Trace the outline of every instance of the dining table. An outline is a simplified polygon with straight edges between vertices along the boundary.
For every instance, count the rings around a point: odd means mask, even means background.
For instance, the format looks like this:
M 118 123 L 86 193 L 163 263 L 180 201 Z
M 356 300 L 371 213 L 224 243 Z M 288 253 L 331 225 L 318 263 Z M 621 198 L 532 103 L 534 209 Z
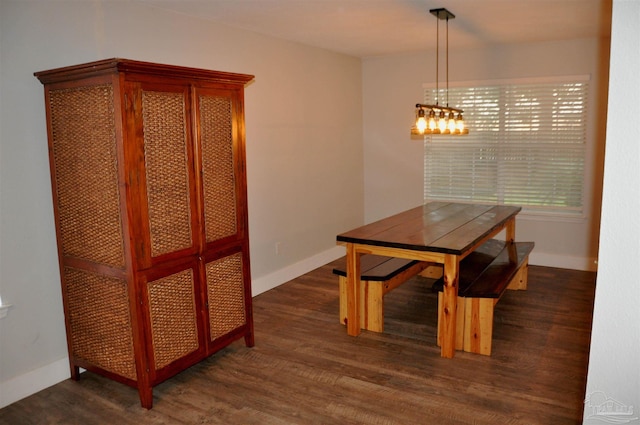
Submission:
M 360 306 L 363 301 L 359 288 L 361 273 L 361 255 L 368 254 L 424 261 L 443 265 L 443 305 L 442 316 L 438 321 L 438 332 L 440 336 L 441 356 L 447 358 L 453 358 L 456 350 L 456 325 L 458 293 L 458 279 L 460 271 L 460 262 L 482 244 L 504 230 L 505 242 L 515 242 L 515 217 L 521 210 L 520 206 L 489 205 L 468 203 L 435 201 L 427 203 L 337 235 L 337 244 L 346 246 L 347 291 L 346 296 L 347 301 L 346 322 L 348 335 L 355 336 L 360 334 Z

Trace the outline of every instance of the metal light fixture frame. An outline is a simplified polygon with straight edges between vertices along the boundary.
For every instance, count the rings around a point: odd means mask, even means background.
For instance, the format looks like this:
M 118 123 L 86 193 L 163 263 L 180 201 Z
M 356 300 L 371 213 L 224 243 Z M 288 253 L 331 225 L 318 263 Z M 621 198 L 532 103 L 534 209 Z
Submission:
M 456 16 L 445 8 L 438 8 L 436 9 L 430 9 L 430 13 L 434 15 L 437 19 L 436 50 L 436 101 L 435 105 L 424 104 L 420 103 L 416 104 L 416 122 L 411 131 L 412 135 L 421 136 L 431 134 L 437 134 L 460 135 L 468 134 L 469 130 L 464 126 L 463 110 L 458 108 L 450 107 L 448 101 L 449 82 L 448 77 L 448 21 Z M 440 105 L 438 100 L 439 90 L 439 20 L 446 20 L 446 106 Z M 427 119 L 427 110 L 430 116 Z

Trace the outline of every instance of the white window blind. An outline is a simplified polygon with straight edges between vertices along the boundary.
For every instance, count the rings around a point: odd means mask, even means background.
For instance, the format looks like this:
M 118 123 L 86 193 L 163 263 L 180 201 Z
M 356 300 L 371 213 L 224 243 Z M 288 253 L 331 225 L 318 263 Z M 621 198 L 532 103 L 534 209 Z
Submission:
M 539 210 L 578 214 L 582 213 L 586 130 L 586 116 L 588 80 L 525 84 L 500 84 L 449 88 L 449 105 L 463 109 L 466 123 L 470 130 L 468 136 L 443 136 L 433 135 L 425 137 L 424 187 L 425 200 L 447 200 L 524 206 L 525 210 Z M 435 102 L 435 89 L 425 89 L 425 103 Z

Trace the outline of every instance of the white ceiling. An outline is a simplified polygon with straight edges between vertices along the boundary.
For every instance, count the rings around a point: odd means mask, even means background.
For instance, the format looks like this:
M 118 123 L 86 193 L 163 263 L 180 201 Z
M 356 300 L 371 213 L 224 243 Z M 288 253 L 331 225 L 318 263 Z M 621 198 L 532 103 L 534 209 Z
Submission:
M 457 17 L 448 23 L 450 49 L 468 49 L 493 44 L 540 42 L 610 35 L 611 17 L 611 0 L 135 0 L 157 7 L 222 24 L 359 57 L 365 57 L 401 53 L 435 48 L 436 19 L 428 9 L 445 7 Z M 441 25 L 441 36 L 445 33 Z

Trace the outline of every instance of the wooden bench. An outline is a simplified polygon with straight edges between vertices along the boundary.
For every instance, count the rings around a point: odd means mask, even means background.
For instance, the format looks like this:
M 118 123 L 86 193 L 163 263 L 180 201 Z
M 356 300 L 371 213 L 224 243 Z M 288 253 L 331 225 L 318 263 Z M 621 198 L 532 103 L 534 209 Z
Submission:
M 360 291 L 362 302 L 360 308 L 360 325 L 362 329 L 378 332 L 383 332 L 384 326 L 384 295 L 396 288 L 410 278 L 424 271 L 432 263 L 420 261 L 366 254 L 361 256 L 361 268 Z M 333 273 L 339 276 L 340 296 L 340 309 L 339 315 L 341 324 L 346 324 L 347 308 L 346 261 L 343 257 L 342 261 L 333 269 Z
M 527 290 L 528 257 L 534 246 L 534 242 L 524 242 L 506 243 L 502 241 L 490 239 L 461 261 L 458 286 L 458 297 L 456 323 L 456 349 L 486 355 L 491 355 L 494 307 L 506 289 L 517 290 Z M 443 296 L 440 290 L 438 297 L 438 322 L 442 315 Z M 443 282 L 441 278 L 433 285 L 437 288 L 442 288 Z M 438 333 L 438 345 L 442 344 Z

